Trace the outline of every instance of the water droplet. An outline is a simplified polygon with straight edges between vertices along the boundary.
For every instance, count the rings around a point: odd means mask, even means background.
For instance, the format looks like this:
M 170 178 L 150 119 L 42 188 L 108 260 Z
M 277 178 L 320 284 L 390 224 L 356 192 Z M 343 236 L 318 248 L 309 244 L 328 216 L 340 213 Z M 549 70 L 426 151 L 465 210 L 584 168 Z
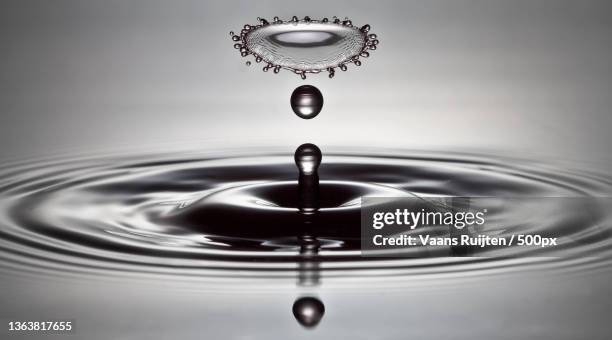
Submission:
M 369 57 L 370 54 L 368 54 L 370 53 L 365 51 L 361 53 L 360 56 L 365 58 Z
M 361 66 L 362 64 L 360 60 L 354 60 L 354 64 L 357 66 Z
M 347 70 L 347 66 L 345 64 L 341 64 L 340 66 L 339 64 L 339 68 L 343 71 L 346 71 Z
M 262 61 L 262 57 L 258 56 L 257 56 L 255 60 L 258 64 L 259 63 Z
M 235 36 L 234 31 L 230 31 L 229 34 L 230 36 L 234 36 L 234 34 Z
M 281 66 L 275 66 L 273 72 L 277 74 L 280 72 L 281 68 Z
M 372 40 L 377 39 L 377 35 L 375 34 L 371 34 L 367 37 Z
M 332 68 L 328 68 L 329 76 L 330 79 L 334 77 L 335 75 L 335 70 Z
M 311 18 L 309 16 L 305 16 L 304 19 L 305 22 L 311 22 Z
M 315 327 L 320 322 L 323 317 L 325 310 L 324 304 L 318 299 L 313 297 L 302 297 L 295 301 L 292 309 L 294 316 L 299 323 L 303 326 L 309 328 Z
M 310 143 L 306 143 L 299 146 L 296 150 L 294 155 L 294 159 L 297 166 L 300 172 L 300 175 L 311 175 L 315 174 L 322 161 L 322 154 L 320 149 L 315 145 Z
M 304 119 L 311 119 L 317 116 L 321 111 L 323 104 L 323 97 L 321 92 L 315 87 L 311 85 L 303 85 L 296 88 L 292 93 L 290 101 L 292 109 L 297 116 Z
M 246 66 L 251 66 L 251 61 L 246 61 L 245 65 L 246 63 Z
M 371 28 L 369 24 L 367 24 L 365 25 L 360 28 L 361 32 L 365 33 L 369 32 L 369 31 Z
M 241 49 L 242 47 L 242 45 L 238 43 L 237 43 L 232 46 L 236 49 Z

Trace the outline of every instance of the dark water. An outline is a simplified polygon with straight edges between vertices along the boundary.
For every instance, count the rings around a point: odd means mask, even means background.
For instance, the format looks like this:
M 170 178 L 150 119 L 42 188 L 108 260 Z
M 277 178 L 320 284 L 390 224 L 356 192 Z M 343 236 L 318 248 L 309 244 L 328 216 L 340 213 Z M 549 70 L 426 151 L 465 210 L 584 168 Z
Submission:
M 360 256 L 359 199 L 364 196 L 430 197 L 435 196 L 572 197 L 606 196 L 611 190 L 612 180 L 608 175 L 578 168 L 484 154 L 416 152 L 381 150 L 369 152 L 324 152 L 322 156 L 317 146 L 306 144 L 294 152 L 238 150 L 218 152 L 95 156 L 23 161 L 4 165 L 0 173 L 0 270 L 4 277 L 28 277 L 31 284 L 51 278 L 73 282 L 135 282 L 131 289 L 142 285 L 142 280 L 200 291 L 241 291 L 241 298 L 228 298 L 232 305 L 250 302 L 250 308 L 265 308 L 270 313 L 282 312 L 295 318 L 292 322 L 305 329 L 323 327 L 323 332 L 339 333 L 328 328 L 351 322 L 337 320 L 339 308 L 343 310 L 363 299 L 376 302 L 377 313 L 398 307 L 397 302 L 367 294 L 400 290 L 403 298 L 408 291 L 419 289 L 423 297 L 436 294 L 432 287 L 443 285 L 465 287 L 465 280 L 485 280 L 527 270 L 542 270 L 569 277 L 609 267 L 612 247 L 609 240 L 612 211 L 602 210 L 587 215 L 597 219 L 585 219 L 579 210 L 564 210 L 546 218 L 546 223 L 533 216 L 521 219 L 517 211 L 517 223 L 533 232 L 557 231 L 561 236 L 580 241 L 574 244 L 576 256 L 559 258 L 554 254 L 531 257 L 517 249 L 509 251 L 515 257 L 457 257 L 369 258 Z M 251 302 L 262 292 L 274 292 L 282 302 Z M 264 316 L 249 316 L 266 324 Z M 258 328 L 249 330 L 249 334 L 262 334 Z M 350 299 L 342 308 L 337 300 Z M 523 288 L 526 295 L 537 289 Z
M 409 154 L 391 153 L 366 155 L 326 152 L 318 172 L 316 200 L 300 189 L 298 170 L 292 153 L 274 153 L 254 154 L 236 152 L 233 156 L 180 155 L 112 156 L 108 157 L 25 162 L 3 167 L 0 183 L 2 231 L 2 250 L 19 263 L 4 260 L 7 267 L 27 270 L 31 265 L 45 271 L 54 270 L 76 272 L 112 272 L 130 275 L 153 272 L 205 276 L 211 271 L 238 278 L 272 272 L 278 276 L 293 277 L 301 258 L 302 236 L 316 236 L 322 275 L 329 269 L 354 272 L 392 269 L 402 273 L 445 272 L 454 276 L 499 265 L 494 259 L 428 259 L 414 267 L 410 259 L 371 260 L 359 256 L 359 199 L 363 196 L 506 196 L 510 197 L 597 196 L 609 190 L 611 181 L 607 176 L 592 172 L 563 169 L 522 160 L 467 154 Z M 562 211 L 545 223 L 530 222 L 535 233 L 538 229 L 563 228 L 563 235 L 579 238 L 596 236 L 596 240 L 606 240 L 610 227 L 609 211 L 600 211 L 596 221 L 581 221 L 570 226 L 562 222 L 575 219 L 579 211 Z M 607 257 L 610 245 L 590 242 L 582 249 L 588 254 Z M 315 202 L 317 213 L 312 221 L 303 211 Z M 234 270 L 244 270 L 236 276 Z

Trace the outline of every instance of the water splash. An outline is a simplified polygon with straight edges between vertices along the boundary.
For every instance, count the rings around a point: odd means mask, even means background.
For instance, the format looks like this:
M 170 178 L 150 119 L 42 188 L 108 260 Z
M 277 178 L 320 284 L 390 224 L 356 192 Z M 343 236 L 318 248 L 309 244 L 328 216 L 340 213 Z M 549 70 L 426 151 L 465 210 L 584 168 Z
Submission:
M 314 20 L 307 16 L 300 20 L 295 16 L 286 22 L 277 17 L 271 22 L 262 18 L 258 18 L 259 24 L 251 25 L 246 23 L 238 35 L 231 31 L 230 35 L 234 45 L 242 57 L 254 56 L 256 63 L 264 63 L 263 71 L 267 72 L 272 69 L 274 73 L 279 73 L 281 69 L 289 70 L 305 79 L 307 73 L 319 73 L 327 70 L 329 78 L 333 78 L 338 68 L 343 71 L 347 71 L 347 65 L 352 63 L 356 66 L 362 66 L 361 58 L 366 58 L 370 56 L 370 52 L 377 49 L 379 42 L 377 35 L 370 33 L 370 25 L 356 26 L 347 18 L 341 20 L 337 17 Z

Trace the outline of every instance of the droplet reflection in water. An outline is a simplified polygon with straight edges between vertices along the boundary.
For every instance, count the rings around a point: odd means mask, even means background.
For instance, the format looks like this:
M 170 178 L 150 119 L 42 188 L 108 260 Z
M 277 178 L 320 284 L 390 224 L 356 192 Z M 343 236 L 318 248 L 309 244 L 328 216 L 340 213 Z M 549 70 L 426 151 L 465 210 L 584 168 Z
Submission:
M 323 303 L 318 299 L 313 297 L 303 297 L 298 299 L 294 302 L 292 310 L 295 317 L 298 322 L 303 326 L 307 328 L 312 328 L 318 325 L 322 318 L 325 312 L 325 307 Z
M 323 96 L 319 89 L 311 85 L 303 85 L 296 88 L 291 95 L 290 102 L 293 112 L 299 117 L 305 119 L 311 119 L 315 117 L 320 113 L 323 106 Z

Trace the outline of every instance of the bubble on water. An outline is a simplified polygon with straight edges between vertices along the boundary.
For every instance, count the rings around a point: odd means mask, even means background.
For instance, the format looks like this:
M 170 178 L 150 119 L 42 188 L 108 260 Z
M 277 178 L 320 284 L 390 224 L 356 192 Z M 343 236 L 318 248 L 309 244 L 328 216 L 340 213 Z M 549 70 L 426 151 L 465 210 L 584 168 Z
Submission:
M 296 88 L 293 92 L 290 99 L 291 108 L 298 117 L 305 119 L 311 119 L 317 116 L 320 112 L 323 106 L 323 102 L 324 102 L 322 94 L 315 86 L 309 85 L 303 85 Z
M 303 297 L 298 299 L 294 302 L 292 310 L 295 317 L 298 322 L 303 326 L 307 328 L 311 328 L 317 326 L 323 317 L 325 311 L 325 307 L 323 303 L 318 299 L 314 297 Z
M 377 34 L 370 34 L 370 25 L 357 26 L 348 18 L 341 20 L 335 16 L 331 22 L 327 17 L 317 21 L 306 15 L 303 19 L 293 16 L 290 20 L 284 21 L 275 16 L 271 22 L 263 18 L 257 18 L 259 24 L 249 25 L 244 25 L 238 36 L 231 32 L 231 38 L 243 58 L 253 54 L 257 62 L 263 60 L 270 64 L 262 70 L 274 69 L 274 73 L 278 73 L 282 69 L 286 69 L 298 75 L 303 79 L 307 79 L 307 73 L 319 73 L 327 70 L 330 79 L 334 77 L 333 69 L 338 68 L 347 71 L 346 64 L 353 63 L 358 66 L 362 64 L 357 57 L 369 57 L 368 51 L 376 50 L 378 42 Z

